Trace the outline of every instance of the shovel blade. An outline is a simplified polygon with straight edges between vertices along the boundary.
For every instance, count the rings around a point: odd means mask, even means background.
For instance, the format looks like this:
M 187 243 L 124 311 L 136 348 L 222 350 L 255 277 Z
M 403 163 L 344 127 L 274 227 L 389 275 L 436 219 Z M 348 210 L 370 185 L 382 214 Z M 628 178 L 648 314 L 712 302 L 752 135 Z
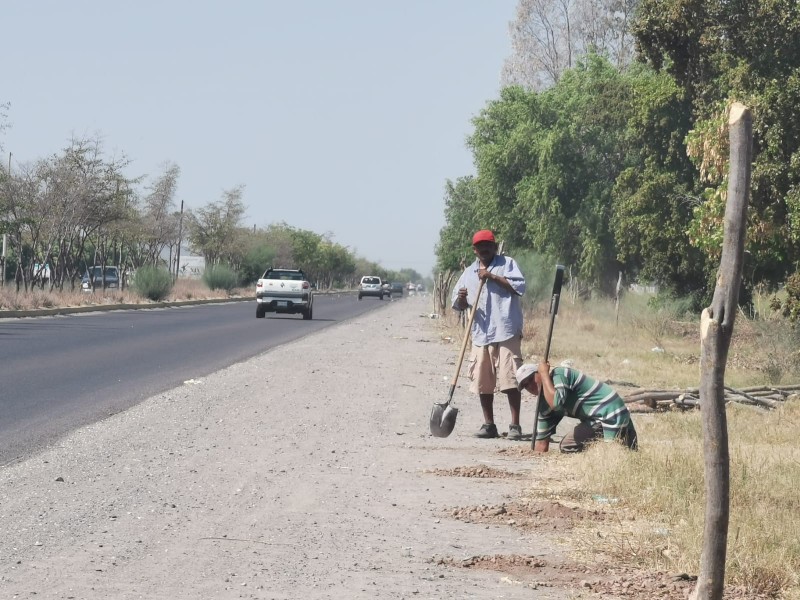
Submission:
M 431 434 L 435 437 L 448 437 L 454 429 L 458 412 L 458 409 L 452 406 L 448 403 L 438 403 L 433 405 L 430 418 L 430 428 Z

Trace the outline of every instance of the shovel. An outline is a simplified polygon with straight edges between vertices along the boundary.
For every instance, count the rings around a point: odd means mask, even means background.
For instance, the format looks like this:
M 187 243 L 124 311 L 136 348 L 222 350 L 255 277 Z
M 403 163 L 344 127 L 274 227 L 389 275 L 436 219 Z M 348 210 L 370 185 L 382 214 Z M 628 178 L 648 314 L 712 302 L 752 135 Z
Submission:
M 544 353 L 544 362 L 548 362 L 555 318 L 557 314 L 562 286 L 565 267 L 562 265 L 556 265 L 556 271 L 552 293 L 550 307 L 550 318 L 545 350 Z M 531 449 L 534 450 L 538 426 L 539 410 L 540 402 L 544 400 L 542 386 L 540 386 L 534 408 L 533 431 L 531 442 Z
M 460 372 L 465 352 L 470 336 L 471 328 L 475 315 L 482 290 L 485 283 L 485 279 L 481 279 L 478 288 L 464 336 L 453 379 L 449 391 L 447 401 L 443 403 L 436 403 L 433 405 L 430 417 L 430 430 L 432 435 L 436 437 L 448 437 L 452 432 L 455 426 L 458 409 L 451 405 L 455 389 Z

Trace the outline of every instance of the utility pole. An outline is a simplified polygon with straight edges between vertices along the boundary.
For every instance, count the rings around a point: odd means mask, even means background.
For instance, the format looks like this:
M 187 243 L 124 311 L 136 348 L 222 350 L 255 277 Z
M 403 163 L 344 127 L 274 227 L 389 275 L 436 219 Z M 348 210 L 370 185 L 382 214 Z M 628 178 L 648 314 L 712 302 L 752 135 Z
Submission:
M 0 287 L 5 287 L 6 273 L 7 238 L 7 234 L 3 232 L 2 243 L 2 255 L 0 255 Z M 11 161 L 12 153 L 9 152 L 7 177 L 8 176 L 10 182 L 11 174 Z
M 3 232 L 2 243 L 2 254 L 0 257 L 0 287 L 5 287 L 6 260 L 7 234 Z
M 179 221 L 179 225 L 178 244 L 176 260 L 175 280 L 176 282 L 179 274 L 180 262 L 180 258 L 182 239 L 182 224 L 184 208 L 184 202 L 185 201 L 181 200 L 181 205 Z

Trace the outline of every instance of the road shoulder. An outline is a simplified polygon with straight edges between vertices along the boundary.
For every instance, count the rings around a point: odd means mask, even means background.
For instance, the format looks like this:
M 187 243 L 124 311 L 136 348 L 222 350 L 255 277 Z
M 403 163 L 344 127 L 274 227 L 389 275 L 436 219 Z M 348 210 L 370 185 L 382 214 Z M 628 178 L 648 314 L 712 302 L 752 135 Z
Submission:
M 43 598 L 298 598 L 409 598 L 413 597 L 518 598 L 568 598 L 571 593 L 557 584 L 564 553 L 557 540 L 534 527 L 521 530 L 497 511 L 518 501 L 537 476 L 536 461 L 522 450 L 525 443 L 475 440 L 471 434 L 479 423 L 479 407 L 462 384 L 455 395 L 461 411 L 455 433 L 445 440 L 429 436 L 427 422 L 432 403 L 441 401 L 447 394 L 457 348 L 441 339 L 424 296 L 386 303 L 384 307 L 153 397 L 130 410 L 74 432 L 43 453 L 0 470 L 0 525 L 6 533 L 1 543 L 0 596 L 33 595 Z M 484 469 L 489 476 L 460 476 Z

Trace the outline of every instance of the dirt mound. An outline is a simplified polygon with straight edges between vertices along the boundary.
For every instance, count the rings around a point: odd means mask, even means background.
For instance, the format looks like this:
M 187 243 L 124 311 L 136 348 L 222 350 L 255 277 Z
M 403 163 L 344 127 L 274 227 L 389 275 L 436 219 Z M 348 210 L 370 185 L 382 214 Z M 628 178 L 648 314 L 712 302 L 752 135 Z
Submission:
M 606 519 L 603 512 L 571 507 L 552 501 L 539 501 L 524 498 L 499 505 L 485 505 L 445 509 L 443 516 L 470 523 L 484 523 L 513 526 L 525 530 L 542 529 L 563 530 L 572 528 L 576 521 L 588 519 L 596 521 Z
M 504 470 L 495 468 L 484 465 L 477 465 L 475 466 L 469 466 L 457 467 L 449 469 L 435 469 L 424 471 L 430 473 L 441 476 L 484 478 L 513 479 L 522 478 L 522 474 L 514 473 Z

